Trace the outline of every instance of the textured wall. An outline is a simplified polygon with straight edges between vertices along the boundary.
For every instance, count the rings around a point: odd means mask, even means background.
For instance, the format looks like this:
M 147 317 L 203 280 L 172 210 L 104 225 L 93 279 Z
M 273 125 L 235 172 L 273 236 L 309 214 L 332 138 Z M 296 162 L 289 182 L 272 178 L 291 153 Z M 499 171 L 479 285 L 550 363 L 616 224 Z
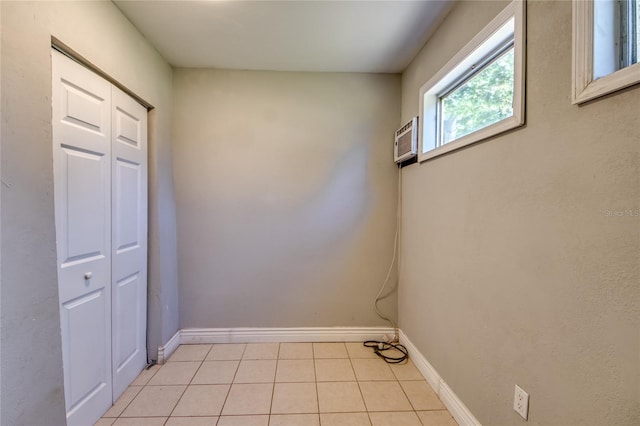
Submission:
M 270 327 L 384 325 L 371 307 L 391 260 L 395 222 L 397 170 L 392 160 L 392 136 L 399 123 L 400 77 L 396 75 L 332 74 L 175 69 L 174 74 L 174 144 L 177 205 L 180 296 L 180 328 L 261 326 Z M 395 318 L 397 307 L 395 293 L 380 306 Z
M 8 425 L 56 425 L 65 423 L 55 243 L 51 126 L 51 35 L 55 36 L 121 83 L 156 107 L 151 116 L 149 132 L 150 141 L 149 222 L 149 325 L 150 356 L 155 357 L 155 349 L 177 330 L 177 279 L 175 249 L 175 229 L 170 147 L 171 86 L 172 70 L 111 2 L 1 2 L 2 34 L 1 46 L 2 136 L 2 201 L 1 338 L 2 356 L 0 370 L 2 397 L 0 423 Z
M 485 425 L 525 424 L 512 408 L 515 383 L 531 394 L 529 425 L 640 425 L 640 216 L 640 87 L 635 87 L 579 107 L 571 104 L 571 1 L 529 1 L 528 18 L 526 126 L 462 150 L 403 169 L 404 214 L 399 307 L 401 327 L 473 413 Z M 402 117 L 406 120 L 417 113 L 419 87 L 501 10 L 503 3 L 474 1 L 459 3 L 403 75 Z M 607 216 L 608 211 L 632 211 L 621 216 Z

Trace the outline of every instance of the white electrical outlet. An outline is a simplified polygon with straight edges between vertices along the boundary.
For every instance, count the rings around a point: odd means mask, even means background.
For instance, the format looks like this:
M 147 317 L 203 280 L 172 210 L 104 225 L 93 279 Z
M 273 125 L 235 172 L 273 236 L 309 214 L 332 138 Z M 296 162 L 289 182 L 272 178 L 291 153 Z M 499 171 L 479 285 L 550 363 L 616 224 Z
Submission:
M 515 385 L 514 409 L 518 414 L 526 420 L 528 419 L 528 415 L 529 395 L 522 389 L 517 385 Z

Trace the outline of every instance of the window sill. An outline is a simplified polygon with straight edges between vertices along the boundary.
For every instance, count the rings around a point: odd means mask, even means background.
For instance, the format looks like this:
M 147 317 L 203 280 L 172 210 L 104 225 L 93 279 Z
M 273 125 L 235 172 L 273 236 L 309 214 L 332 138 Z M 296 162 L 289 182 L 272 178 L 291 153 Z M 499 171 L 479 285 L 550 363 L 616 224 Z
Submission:
M 451 142 L 428 151 L 419 153 L 418 161 L 421 162 L 449 153 L 470 145 L 483 141 L 492 137 L 497 136 L 507 131 L 520 127 L 524 124 L 524 116 L 513 116 L 499 122 L 467 135 Z
M 572 104 L 581 104 L 600 97 L 631 86 L 640 83 L 640 63 L 635 64 L 603 77 L 592 81 L 586 84 L 582 87 L 576 86 Z

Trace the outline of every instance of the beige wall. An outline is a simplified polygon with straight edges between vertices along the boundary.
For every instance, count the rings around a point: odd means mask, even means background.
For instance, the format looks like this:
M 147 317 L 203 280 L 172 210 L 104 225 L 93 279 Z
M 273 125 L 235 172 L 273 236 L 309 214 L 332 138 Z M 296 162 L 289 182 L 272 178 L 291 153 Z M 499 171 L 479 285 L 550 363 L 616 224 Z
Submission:
M 135 93 L 157 107 L 150 115 L 149 248 L 149 343 L 152 350 L 165 341 L 177 330 L 177 279 L 175 249 L 175 226 L 170 142 L 171 92 L 172 70 L 111 2 L 3 2 L 1 9 L 2 173 L 2 197 L 1 342 L 2 355 L 0 370 L 2 399 L 0 423 L 8 425 L 56 425 L 65 423 L 55 251 L 51 125 L 51 35 L 55 36 Z
M 607 217 L 607 211 L 640 210 L 640 86 L 579 107 L 571 105 L 571 1 L 529 1 L 528 15 L 526 127 L 454 153 L 405 168 L 403 172 L 403 223 L 399 301 L 400 326 L 483 425 L 525 424 L 512 409 L 515 383 L 531 394 L 529 425 L 631 425 L 640 423 L 640 216 Z M 418 114 L 418 92 L 421 85 L 498 13 L 503 4 L 477 1 L 459 3 L 403 75 L 402 119 Z
M 331 74 L 175 69 L 174 74 L 174 140 L 177 205 L 180 296 L 180 327 L 242 327 L 361 326 L 386 325 L 373 312 L 372 303 L 391 261 L 395 221 L 397 170 L 392 161 L 392 136 L 399 123 L 400 83 L 399 75 Z M 396 312 L 395 294 L 380 306 L 395 318 Z

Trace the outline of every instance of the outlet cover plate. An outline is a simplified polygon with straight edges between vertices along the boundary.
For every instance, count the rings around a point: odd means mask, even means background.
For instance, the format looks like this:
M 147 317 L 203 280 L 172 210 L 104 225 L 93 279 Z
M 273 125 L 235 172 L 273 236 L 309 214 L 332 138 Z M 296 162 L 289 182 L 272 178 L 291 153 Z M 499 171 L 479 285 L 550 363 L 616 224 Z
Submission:
M 514 406 L 514 410 L 522 417 L 526 420 L 528 419 L 528 415 L 529 395 L 521 388 L 517 385 L 515 385 Z

